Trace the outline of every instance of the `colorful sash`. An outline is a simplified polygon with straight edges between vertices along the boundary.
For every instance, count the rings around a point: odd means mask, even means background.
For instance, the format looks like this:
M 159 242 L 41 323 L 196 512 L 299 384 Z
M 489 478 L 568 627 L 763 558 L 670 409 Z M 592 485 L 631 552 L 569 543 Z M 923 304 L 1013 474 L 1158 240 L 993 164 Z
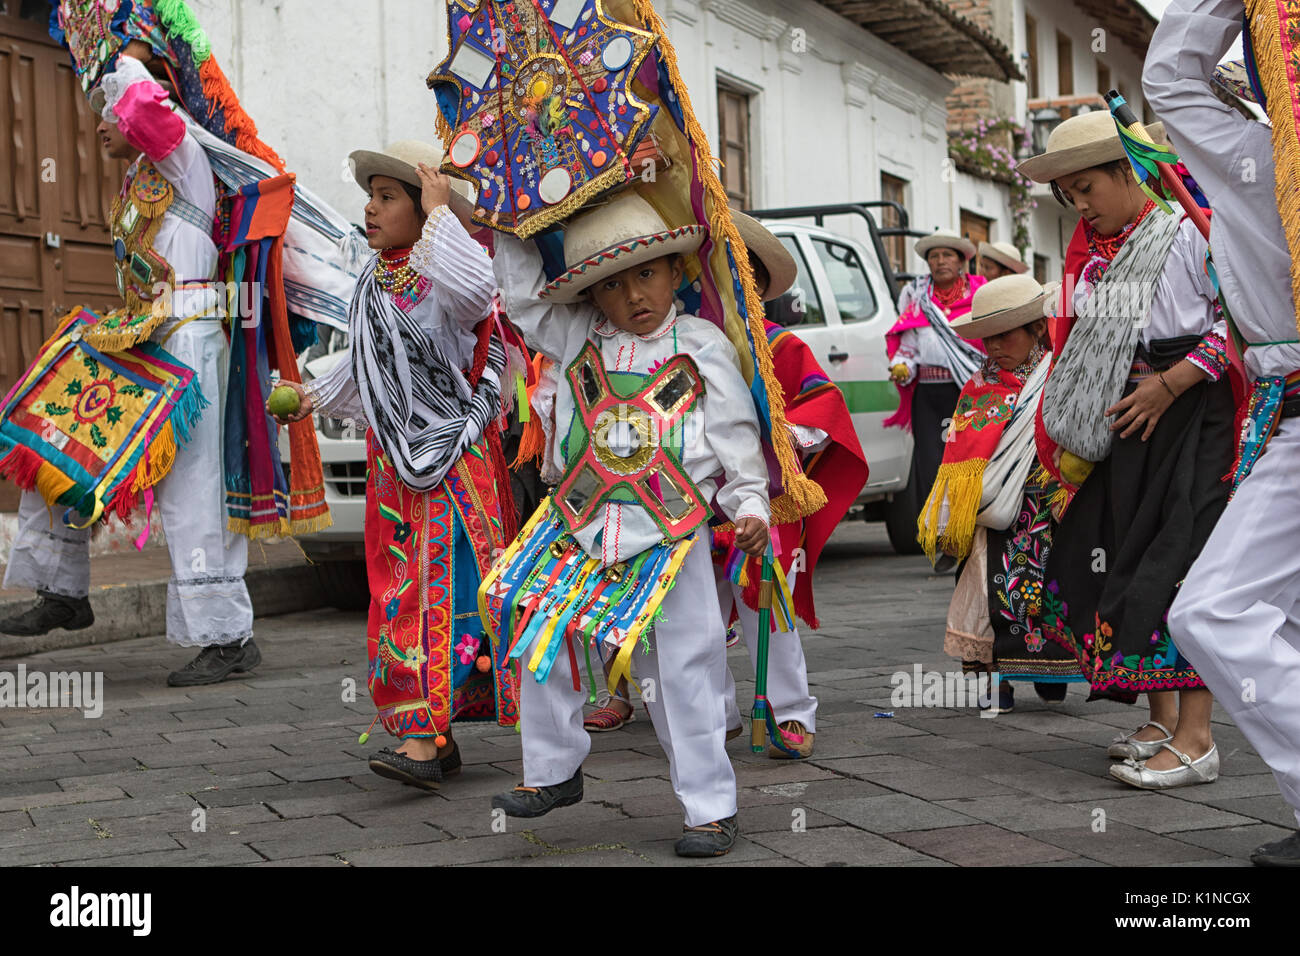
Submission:
M 0 411 L 0 473 L 27 490 L 37 490 L 49 505 L 65 505 L 64 523 L 85 528 L 110 511 L 125 519 L 143 497 L 149 502 L 152 487 L 165 477 L 174 463 L 177 442 L 184 443 L 207 404 L 192 371 L 155 344 L 144 342 L 120 352 L 102 352 L 86 342 L 84 330 L 99 321 L 99 315 L 80 308 L 65 318 L 55 336 L 46 343 L 29 371 L 8 394 Z
M 565 529 L 565 524 L 549 497 L 543 501 L 518 537 L 494 564 L 479 588 L 479 611 L 484 627 L 493 637 L 498 666 L 504 667 L 508 659 L 521 660 L 531 648 L 526 667 L 544 684 L 562 647 L 567 647 L 575 689 L 580 687 L 574 640 L 579 640 L 584 648 L 590 687 L 595 688 L 589 649 L 608 642 L 617 652 L 607 683 L 612 692 L 621 680 L 630 677 L 631 650 L 647 633 L 698 534 L 646 550 L 629 561 L 602 569 L 600 560 L 589 557 Z

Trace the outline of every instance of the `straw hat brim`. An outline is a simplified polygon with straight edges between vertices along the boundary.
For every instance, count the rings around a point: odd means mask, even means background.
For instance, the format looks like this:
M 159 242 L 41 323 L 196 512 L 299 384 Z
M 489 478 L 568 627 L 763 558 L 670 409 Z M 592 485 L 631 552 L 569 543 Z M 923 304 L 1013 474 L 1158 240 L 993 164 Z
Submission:
M 388 177 L 413 186 L 418 189 L 422 187 L 417 168 L 413 165 L 396 157 L 381 152 L 366 150 L 355 150 L 349 156 L 357 183 L 364 192 L 369 192 L 371 178 L 377 175 Z M 469 184 L 461 180 L 449 177 L 451 186 L 451 207 L 455 212 L 467 214 L 472 211 L 473 205 L 471 201 Z M 438 163 L 433 163 L 433 168 L 437 169 Z
M 969 339 L 981 339 L 997 335 L 1047 317 L 1046 308 L 1053 300 L 1059 288 L 1053 284 L 1027 303 L 973 318 L 971 312 L 950 323 L 952 330 L 962 337 Z
M 970 261 L 975 255 L 975 246 L 970 240 L 960 236 L 956 237 L 937 235 L 931 235 L 917 241 L 914 248 L 917 255 L 924 259 L 929 251 L 936 248 L 948 248 L 956 251 L 963 256 L 964 261 Z
M 1017 274 L 1022 274 L 1028 271 L 1029 265 L 1022 260 L 1015 259 L 987 243 L 982 243 L 979 248 L 980 257 L 995 262 Z
M 578 301 L 584 291 L 609 276 L 648 261 L 675 254 L 686 255 L 697 251 L 705 238 L 705 228 L 697 223 L 657 233 L 628 239 L 594 253 L 572 267 L 541 290 L 539 297 L 562 305 Z
M 795 260 L 779 239 L 752 217 L 733 210 L 731 216 L 750 255 L 761 261 L 769 276 L 769 282 L 761 297 L 764 302 L 778 298 L 792 287 L 797 277 L 797 265 Z
M 1017 170 L 1036 182 L 1046 184 L 1064 176 L 1120 159 L 1124 159 L 1126 155 L 1117 132 L 1107 138 L 1037 155 L 1017 165 Z M 1155 122 L 1144 127 L 1153 141 L 1160 143 L 1166 142 L 1163 122 Z

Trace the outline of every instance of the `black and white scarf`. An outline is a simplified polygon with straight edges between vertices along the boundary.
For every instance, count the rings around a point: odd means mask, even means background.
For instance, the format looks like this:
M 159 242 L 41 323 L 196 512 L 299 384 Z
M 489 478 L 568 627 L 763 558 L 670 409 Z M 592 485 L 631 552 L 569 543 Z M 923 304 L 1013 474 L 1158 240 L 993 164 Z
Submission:
M 458 459 L 482 436 L 499 411 L 501 374 L 505 364 L 505 351 L 497 335 L 490 337 L 486 365 L 478 382 L 472 387 L 460 369 L 450 361 L 428 331 L 397 306 L 375 277 L 375 256 L 363 272 L 351 304 L 349 318 L 352 370 L 368 420 L 379 442 L 405 484 L 417 492 L 435 489 Z
M 918 307 L 936 333 L 936 338 L 944 353 L 944 364 L 960 389 L 981 366 L 988 356 L 959 336 L 952 328 L 949 317 L 944 314 L 931 295 L 933 279 L 929 275 L 916 278 L 905 290 L 900 300 L 900 314 L 913 304 Z

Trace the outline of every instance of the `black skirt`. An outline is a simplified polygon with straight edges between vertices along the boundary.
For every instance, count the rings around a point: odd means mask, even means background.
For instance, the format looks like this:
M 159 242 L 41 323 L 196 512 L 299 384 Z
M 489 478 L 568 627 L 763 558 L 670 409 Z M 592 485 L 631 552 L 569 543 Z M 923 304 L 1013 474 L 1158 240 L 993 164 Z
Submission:
M 954 382 L 922 382 L 917 385 L 913 392 L 911 424 L 914 443 L 912 466 L 916 478 L 917 500 L 921 504 L 927 499 L 937 476 L 945 446 L 943 436 L 951 420 L 960 396 L 960 390 Z
M 1127 438 L 1115 437 L 1110 455 L 1087 477 L 1057 528 L 1046 571 L 1042 627 L 1047 636 L 1074 652 L 1091 687 L 1090 699 L 1108 698 L 1131 702 L 1140 693 L 1204 687 L 1202 680 L 1174 645 L 1167 628 L 1167 614 L 1182 581 L 1226 506 L 1230 485 L 1223 479 L 1232 466 L 1234 450 L 1234 401 L 1226 374 L 1218 382 L 1201 382 L 1178 397 L 1163 414 L 1148 441 L 1141 441 L 1140 431 Z M 1190 336 L 1152 342 L 1147 359 L 1156 369 L 1167 368 L 1187 354 L 1200 339 Z M 1137 387 L 1130 382 L 1124 395 Z

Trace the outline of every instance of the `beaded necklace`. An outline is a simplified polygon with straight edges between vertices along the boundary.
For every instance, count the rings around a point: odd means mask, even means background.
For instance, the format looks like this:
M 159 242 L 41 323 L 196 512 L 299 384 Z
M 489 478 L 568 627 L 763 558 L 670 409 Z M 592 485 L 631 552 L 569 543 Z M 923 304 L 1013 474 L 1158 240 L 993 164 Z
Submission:
M 957 282 L 953 283 L 947 290 L 941 290 L 937 287 L 933 287 L 934 298 L 947 314 L 953 305 L 967 296 L 969 283 L 966 276 L 963 272 Z
M 1089 250 L 1092 257 L 1101 258 L 1108 263 L 1114 259 L 1128 237 L 1154 207 L 1155 203 L 1148 199 L 1143 208 L 1134 222 L 1125 226 L 1120 232 L 1110 236 L 1101 236 L 1089 225 L 1085 225 L 1088 238 Z
M 411 247 L 385 249 L 381 251 L 375 265 L 375 277 L 380 286 L 385 292 L 398 297 L 405 295 L 418 284 L 419 275 L 414 268 L 409 265 Z

